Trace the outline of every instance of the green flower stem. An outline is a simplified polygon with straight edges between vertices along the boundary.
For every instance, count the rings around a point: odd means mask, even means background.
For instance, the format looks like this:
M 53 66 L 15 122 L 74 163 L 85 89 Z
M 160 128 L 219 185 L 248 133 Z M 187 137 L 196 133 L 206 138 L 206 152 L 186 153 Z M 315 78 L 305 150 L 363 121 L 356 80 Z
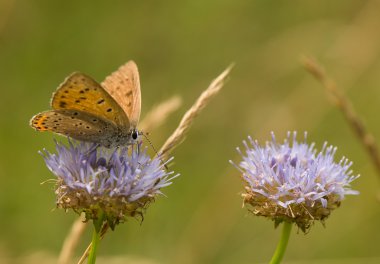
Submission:
M 276 264 L 281 263 L 281 261 L 285 253 L 286 249 L 289 239 L 292 227 L 292 223 L 284 221 L 283 223 L 283 227 L 281 237 L 276 249 L 276 250 L 270 262 L 270 264 Z
M 94 228 L 91 245 L 91 249 L 88 258 L 88 264 L 95 264 L 96 258 L 96 253 L 100 240 L 101 236 L 101 232 L 104 219 L 104 215 L 103 212 L 99 212 L 99 214 L 98 219 L 95 219 L 93 220 Z

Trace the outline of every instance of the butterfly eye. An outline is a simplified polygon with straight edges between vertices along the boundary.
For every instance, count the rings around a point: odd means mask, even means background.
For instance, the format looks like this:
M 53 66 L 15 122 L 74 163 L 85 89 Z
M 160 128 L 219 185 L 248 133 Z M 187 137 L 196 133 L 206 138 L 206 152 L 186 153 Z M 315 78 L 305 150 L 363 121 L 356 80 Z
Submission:
M 133 134 L 131 135 L 133 140 L 136 140 L 138 138 L 138 134 L 137 130 L 135 130 L 131 133 Z

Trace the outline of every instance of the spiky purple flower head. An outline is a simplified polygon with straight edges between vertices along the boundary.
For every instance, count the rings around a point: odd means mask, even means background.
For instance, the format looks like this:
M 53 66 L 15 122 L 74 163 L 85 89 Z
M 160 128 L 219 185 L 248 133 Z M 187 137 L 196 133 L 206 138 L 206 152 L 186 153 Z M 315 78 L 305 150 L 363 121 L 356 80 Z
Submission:
M 306 140 L 306 134 L 303 142 L 296 142 L 296 132 L 293 133 L 293 140 L 289 131 L 287 137 L 282 144 L 277 143 L 273 132 L 271 142 L 267 142 L 265 146 L 261 146 L 249 136 L 248 142 L 244 141 L 245 153 L 236 148 L 243 159 L 237 166 L 232 162 L 240 171 L 245 185 L 244 204 L 251 205 L 251 210 L 255 215 L 267 217 L 275 221 L 276 226 L 283 221 L 293 222 L 305 232 L 309 229 L 312 223 L 316 220 L 324 221 L 330 215 L 331 211 L 338 207 L 346 195 L 354 195 L 359 193 L 350 189 L 350 183 L 360 176 L 353 176 L 350 168 L 352 163 L 344 157 L 337 163 L 333 161 L 337 148 L 324 144 L 320 153 L 314 147 L 314 143 L 307 145 Z
M 68 145 L 56 142 L 56 153 L 51 153 L 44 149 L 42 153 L 49 170 L 58 177 L 56 186 L 57 204 L 58 208 L 71 209 L 79 213 L 85 212 L 86 219 L 96 219 L 100 209 L 106 216 L 108 222 L 112 228 L 117 224 L 125 220 L 127 216 L 142 215 L 144 210 L 157 196 L 162 194 L 161 189 L 171 184 L 172 179 L 179 176 L 165 170 L 165 166 L 159 158 L 150 159 L 145 150 L 141 150 L 141 143 L 131 146 L 120 147 L 113 149 L 107 149 L 94 144 L 70 140 Z

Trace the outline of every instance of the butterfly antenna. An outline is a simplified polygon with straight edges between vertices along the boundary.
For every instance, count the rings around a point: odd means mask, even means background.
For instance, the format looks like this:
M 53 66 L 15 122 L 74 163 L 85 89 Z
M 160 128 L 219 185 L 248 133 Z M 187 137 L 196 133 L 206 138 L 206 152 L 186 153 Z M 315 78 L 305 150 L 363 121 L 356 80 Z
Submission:
M 155 153 L 159 158 L 164 165 L 165 169 L 168 170 L 169 170 L 167 166 L 162 159 L 160 155 L 150 140 L 145 133 L 141 133 L 146 139 L 148 142 L 150 146 L 151 146 Z

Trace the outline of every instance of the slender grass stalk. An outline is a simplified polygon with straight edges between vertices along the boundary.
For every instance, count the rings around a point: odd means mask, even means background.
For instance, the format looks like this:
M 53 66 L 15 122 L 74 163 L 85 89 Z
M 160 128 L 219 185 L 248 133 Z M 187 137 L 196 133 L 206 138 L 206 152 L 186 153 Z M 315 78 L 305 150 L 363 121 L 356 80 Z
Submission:
M 102 225 L 103 227 L 104 216 L 103 212 L 101 212 L 96 220 L 95 219 L 93 220 L 94 228 L 91 245 L 91 249 L 89 253 L 88 262 L 86 263 L 91 264 L 95 264 L 96 258 L 96 252 L 100 241 L 101 235 Z
M 310 72 L 325 88 L 329 95 L 332 99 L 334 104 L 340 109 L 346 119 L 348 123 L 351 127 L 368 153 L 377 171 L 378 176 L 380 177 L 380 152 L 378 147 L 375 141 L 375 138 L 365 125 L 361 117 L 357 113 L 354 108 L 350 100 L 346 94 L 341 90 L 337 86 L 335 81 L 329 77 L 322 66 L 315 60 L 311 58 L 304 56 L 302 59 L 302 63 L 306 70 Z
M 83 234 L 86 229 L 88 225 L 88 223 L 84 222 L 85 220 L 83 213 L 73 224 L 70 231 L 65 239 L 58 259 L 58 264 L 69 264 L 73 262 L 71 260 Z
M 232 63 L 228 68 L 223 71 L 217 78 L 213 80 L 207 89 L 203 92 L 190 109 L 186 112 L 177 128 L 164 144 L 159 151 L 161 159 L 166 160 L 170 152 L 184 141 L 188 132 L 190 129 L 195 119 L 208 104 L 214 96 L 218 94 L 221 89 L 224 85 L 228 76 L 234 65 Z
M 284 221 L 283 223 L 283 227 L 281 237 L 274 254 L 270 262 L 270 264 L 276 264 L 281 263 L 281 261 L 285 253 L 289 239 L 292 227 L 292 223 Z
M 180 107 L 182 103 L 182 99 L 180 96 L 176 95 L 166 100 L 161 102 L 157 105 L 151 108 L 149 112 L 148 111 L 144 118 L 138 125 L 139 130 L 140 130 L 146 133 L 149 132 L 154 131 L 163 124 L 165 123 L 169 116 L 173 113 Z

